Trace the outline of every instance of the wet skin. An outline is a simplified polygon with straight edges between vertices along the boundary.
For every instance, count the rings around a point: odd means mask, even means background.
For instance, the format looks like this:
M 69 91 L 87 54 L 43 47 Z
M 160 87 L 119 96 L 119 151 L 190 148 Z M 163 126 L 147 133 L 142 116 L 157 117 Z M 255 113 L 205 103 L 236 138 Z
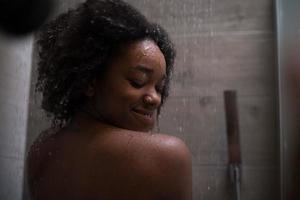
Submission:
M 63 200 L 95 200 L 125 200 L 129 199 L 142 200 L 191 200 L 192 177 L 191 172 L 191 156 L 188 149 L 182 140 L 176 137 L 160 134 L 148 133 L 154 126 L 156 114 L 155 113 L 161 102 L 161 97 L 160 93 L 164 83 L 165 71 L 165 61 L 163 55 L 155 43 L 150 40 L 143 40 L 131 43 L 123 47 L 120 55 L 113 60 L 103 80 L 95 80 L 87 90 L 86 95 L 91 99 L 84 107 L 85 112 L 77 112 L 67 127 L 52 134 L 45 133 L 40 136 L 32 146 L 27 161 L 29 186 L 33 196 L 32 200 Z
M 99 79 L 94 82 L 89 89 L 87 95 L 89 95 L 91 100 L 88 105 L 89 111 L 105 122 L 121 128 L 138 131 L 148 131 L 152 129 L 154 125 L 156 117 L 156 112 L 161 103 L 161 95 L 164 85 L 164 81 L 166 74 L 166 62 L 162 53 L 155 43 L 150 40 L 143 40 L 143 41 L 132 43 L 127 45 L 121 49 L 120 56 L 113 60 L 106 74 L 104 79 Z

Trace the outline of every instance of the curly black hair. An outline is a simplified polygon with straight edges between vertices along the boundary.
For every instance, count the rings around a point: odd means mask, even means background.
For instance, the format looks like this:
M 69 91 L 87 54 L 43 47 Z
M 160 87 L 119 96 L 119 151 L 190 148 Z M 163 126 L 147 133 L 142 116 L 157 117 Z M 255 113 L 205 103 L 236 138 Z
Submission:
M 72 118 L 76 109 L 84 104 L 87 98 L 84 92 L 90 83 L 95 78 L 99 78 L 104 73 L 106 65 L 120 49 L 121 45 L 127 43 L 143 39 L 150 39 L 154 41 L 160 49 L 164 56 L 166 61 L 166 83 L 163 89 L 162 96 L 162 106 L 168 96 L 170 77 L 173 69 L 175 54 L 174 46 L 165 30 L 159 25 L 148 21 L 142 14 L 129 4 L 119 0 L 89 0 L 78 5 L 78 7 L 60 15 L 55 19 L 44 26 L 38 34 L 38 38 L 37 42 L 39 55 L 38 70 L 38 79 L 36 85 L 36 91 L 42 93 L 42 108 L 48 116 L 52 117 L 52 126 L 58 125 L 62 126 Z

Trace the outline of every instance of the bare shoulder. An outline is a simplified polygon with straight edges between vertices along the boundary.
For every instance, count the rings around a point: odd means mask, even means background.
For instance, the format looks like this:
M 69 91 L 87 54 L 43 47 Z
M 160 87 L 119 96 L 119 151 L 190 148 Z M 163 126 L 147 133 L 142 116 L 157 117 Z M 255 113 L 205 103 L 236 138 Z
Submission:
M 163 134 L 153 134 L 152 136 L 151 134 L 152 140 L 152 144 L 150 145 L 158 146 L 160 150 L 159 153 L 163 156 L 165 156 L 172 160 L 175 158 L 178 159 L 190 159 L 190 154 L 189 150 L 187 146 L 183 140 L 177 137 L 169 135 Z
M 34 180 L 36 180 L 41 174 L 41 166 L 45 163 L 46 163 L 47 158 L 52 155 L 51 154 L 57 145 L 57 143 L 56 139 L 58 131 L 53 129 L 47 129 L 39 134 L 38 136 L 33 142 L 30 147 L 26 157 L 26 166 L 27 176 L 29 183 L 29 185 L 32 185 Z
M 124 134 L 124 137 L 120 137 L 117 139 L 113 139 L 114 142 L 118 142 L 120 139 L 125 146 L 130 151 L 136 152 L 142 156 L 144 154 L 149 156 L 146 157 L 152 156 L 156 159 L 160 159 L 166 162 L 178 162 L 180 163 L 185 162 L 187 163 L 191 161 L 191 155 L 189 150 L 187 146 L 183 140 L 177 137 L 169 135 L 163 134 L 159 134 L 155 133 L 155 134 L 142 133 L 132 132 L 128 132 L 128 134 Z
M 162 134 L 158 134 L 154 136 L 158 138 L 154 139 L 159 141 L 160 150 L 158 153 L 158 162 L 159 172 L 161 173 L 158 177 L 158 183 L 162 190 L 160 194 L 162 199 L 174 199 L 183 200 L 192 199 L 192 164 L 190 151 L 184 141 L 179 138 L 172 136 Z
M 184 141 L 177 137 L 163 134 L 156 134 L 148 135 L 142 134 L 141 136 L 137 137 L 131 150 L 139 149 L 137 157 L 140 158 L 142 164 L 140 169 L 146 171 L 146 177 L 152 176 L 149 181 L 153 183 L 147 186 L 151 190 L 157 191 L 157 199 L 188 200 L 192 199 L 192 168 L 190 151 Z

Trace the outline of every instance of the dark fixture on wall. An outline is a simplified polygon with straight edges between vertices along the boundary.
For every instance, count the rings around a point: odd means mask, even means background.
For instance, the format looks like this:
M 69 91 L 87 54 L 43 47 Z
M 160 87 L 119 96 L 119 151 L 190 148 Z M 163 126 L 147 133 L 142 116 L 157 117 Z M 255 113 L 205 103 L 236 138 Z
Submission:
M 53 4 L 54 4 L 52 0 L 0 0 L 0 30 L 8 34 L 16 36 L 20 36 L 28 34 L 37 29 L 43 24 L 51 12 L 53 8 Z
M 226 121 L 227 139 L 228 143 L 228 147 L 229 163 L 228 161 L 230 178 L 234 196 L 234 200 L 241 200 L 241 163 L 242 165 L 241 158 L 241 152 L 239 134 L 239 122 L 238 117 L 237 96 L 236 91 L 230 90 L 224 92 L 225 109 Z

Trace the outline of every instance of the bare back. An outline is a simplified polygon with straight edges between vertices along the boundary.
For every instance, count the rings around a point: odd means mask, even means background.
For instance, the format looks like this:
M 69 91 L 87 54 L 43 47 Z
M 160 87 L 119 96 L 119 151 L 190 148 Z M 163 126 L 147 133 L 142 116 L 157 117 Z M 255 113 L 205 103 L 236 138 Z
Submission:
M 191 199 L 191 191 L 188 191 L 191 186 L 191 182 L 190 159 L 188 151 L 183 142 L 177 138 L 165 135 L 143 133 L 118 129 L 105 129 L 96 133 L 85 133 L 69 130 L 62 130 L 56 134 L 47 136 L 34 144 L 29 154 L 28 161 L 28 165 L 29 183 L 34 199 L 52 200 L 69 199 L 75 200 L 92 199 L 102 200 L 109 199 L 113 200 L 130 199 L 156 200 L 161 199 L 176 199 L 180 200 Z

